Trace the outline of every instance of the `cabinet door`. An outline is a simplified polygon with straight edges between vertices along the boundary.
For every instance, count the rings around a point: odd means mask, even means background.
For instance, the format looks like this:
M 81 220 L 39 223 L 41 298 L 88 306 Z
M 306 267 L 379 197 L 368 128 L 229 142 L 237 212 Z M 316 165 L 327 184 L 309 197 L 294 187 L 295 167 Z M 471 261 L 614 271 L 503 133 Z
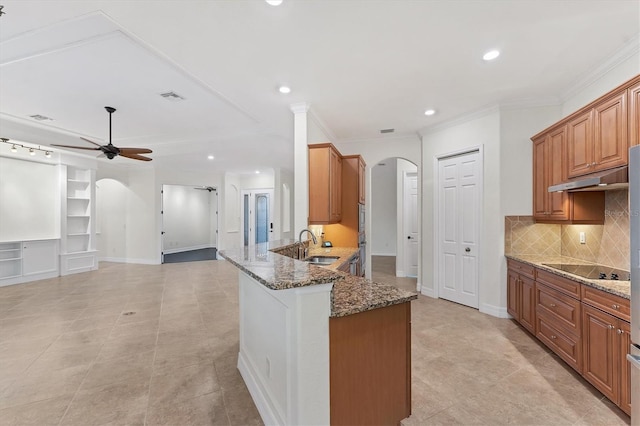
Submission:
M 592 172 L 593 152 L 593 144 L 592 137 L 593 133 L 592 118 L 593 115 L 591 109 L 575 118 L 568 123 L 567 156 L 568 177 L 573 177 L 578 176 Z
M 519 276 L 521 286 L 520 287 L 520 315 L 519 317 L 521 325 L 535 335 L 535 317 L 536 313 L 535 292 L 535 282 L 530 278 Z
M 366 171 L 366 165 L 362 158 L 359 158 L 358 165 L 359 172 L 358 175 L 358 186 L 359 204 L 365 204 L 366 195 L 366 187 L 365 183 Z
M 519 312 L 519 277 L 517 272 L 508 269 L 507 306 L 507 311 L 512 317 L 518 321 L 520 317 Z
M 315 147 L 309 146 L 309 223 L 328 223 L 330 219 L 330 154 L 329 156 L 330 149 L 327 147 Z
M 342 193 L 342 160 L 340 154 L 332 149 L 330 151 L 330 222 L 339 222 L 341 219 Z
M 594 158 L 593 171 L 606 169 L 614 167 L 626 165 L 628 156 L 626 96 L 626 89 L 625 91 L 595 107 L 594 110 Z
M 58 240 L 44 240 L 42 241 L 29 241 L 23 243 L 23 276 L 42 273 L 54 272 L 58 270 L 58 263 L 57 248 Z
M 618 326 L 618 333 L 620 337 L 619 353 L 620 369 L 620 394 L 619 405 L 621 409 L 630 415 L 631 413 L 631 371 L 629 362 L 626 358 L 626 355 L 630 352 L 631 338 L 630 324 L 624 321 L 620 320 Z
M 629 104 L 628 119 L 629 135 L 628 133 L 629 141 L 629 146 L 632 146 L 640 144 L 640 82 L 628 90 L 628 100 Z
M 547 217 L 548 206 L 547 177 L 547 169 L 545 166 L 546 160 L 548 157 L 547 151 L 549 146 L 546 142 L 547 140 L 546 135 L 533 141 L 533 214 L 536 219 L 546 219 Z
M 608 398 L 614 402 L 618 399 L 619 375 L 619 360 L 616 355 L 618 351 L 618 340 L 616 332 L 617 319 L 610 315 L 589 306 L 583 304 L 583 376 Z
M 566 180 L 566 125 L 551 132 L 547 140 L 548 145 L 546 162 L 547 173 L 548 179 L 547 186 L 549 186 L 560 183 Z M 553 220 L 569 220 L 568 192 L 564 191 L 560 193 L 554 192 L 551 193 L 547 192 L 549 218 Z

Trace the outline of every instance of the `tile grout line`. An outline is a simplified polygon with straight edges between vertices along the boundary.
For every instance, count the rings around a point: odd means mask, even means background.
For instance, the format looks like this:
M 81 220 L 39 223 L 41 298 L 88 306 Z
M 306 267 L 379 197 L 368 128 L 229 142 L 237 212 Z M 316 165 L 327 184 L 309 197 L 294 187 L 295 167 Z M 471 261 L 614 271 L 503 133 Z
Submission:
M 147 401 L 144 418 L 143 425 L 147 426 L 148 422 L 148 416 L 149 408 L 151 400 L 150 396 L 150 392 L 153 381 L 155 369 L 155 363 L 157 355 L 157 350 L 159 338 L 161 322 L 162 312 L 164 308 L 164 300 L 166 289 L 165 282 L 166 278 L 163 278 L 163 286 L 162 297 L 160 301 L 160 313 L 158 319 L 158 326 L 156 332 L 156 339 L 154 347 L 154 353 L 151 365 L 151 375 L 149 379 L 149 384 L 147 390 Z

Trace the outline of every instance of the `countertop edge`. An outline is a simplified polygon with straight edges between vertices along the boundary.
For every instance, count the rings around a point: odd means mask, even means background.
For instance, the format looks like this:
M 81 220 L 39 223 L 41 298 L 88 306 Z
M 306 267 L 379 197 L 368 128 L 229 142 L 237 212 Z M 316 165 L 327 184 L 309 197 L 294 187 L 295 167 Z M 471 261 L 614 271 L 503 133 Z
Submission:
M 534 260 L 530 259 L 533 257 L 542 258 L 545 256 L 531 255 L 521 255 L 505 254 L 506 258 L 530 265 L 545 271 L 600 290 L 630 300 L 630 294 L 611 287 L 611 285 L 619 285 L 627 281 L 605 280 L 592 280 L 547 266 L 543 264 L 543 261 Z M 568 262 L 572 262 L 576 264 L 581 264 L 590 265 L 595 263 L 577 259 L 561 256 Z M 549 258 L 558 258 L 558 256 L 549 256 Z M 552 261 L 544 261 L 546 263 L 555 263 Z

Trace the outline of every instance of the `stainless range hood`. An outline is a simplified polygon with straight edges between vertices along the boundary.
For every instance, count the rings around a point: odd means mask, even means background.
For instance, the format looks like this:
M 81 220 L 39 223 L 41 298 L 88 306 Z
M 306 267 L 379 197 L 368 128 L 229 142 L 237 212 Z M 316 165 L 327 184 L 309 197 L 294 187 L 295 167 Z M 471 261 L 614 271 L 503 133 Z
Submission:
M 571 191 L 595 191 L 608 190 L 628 187 L 628 167 L 625 166 L 594 173 L 587 175 L 571 179 L 565 182 L 548 187 L 548 192 Z

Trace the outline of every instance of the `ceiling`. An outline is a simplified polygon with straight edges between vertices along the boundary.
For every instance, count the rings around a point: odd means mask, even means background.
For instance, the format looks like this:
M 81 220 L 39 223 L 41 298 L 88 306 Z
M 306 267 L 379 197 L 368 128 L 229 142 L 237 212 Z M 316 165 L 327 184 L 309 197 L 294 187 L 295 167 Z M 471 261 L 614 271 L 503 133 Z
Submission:
M 113 143 L 120 147 L 150 147 L 153 166 L 187 170 L 246 173 L 273 168 L 293 169 L 293 116 L 289 105 L 300 102 L 310 103 L 313 117 L 334 142 L 386 138 L 390 144 L 399 135 L 416 135 L 418 131 L 497 104 L 530 103 L 559 103 L 619 51 L 638 51 L 640 28 L 640 1 L 580 1 L 474 0 L 465 1 L 371 0 L 286 0 L 276 8 L 261 0 L 105 1 L 4 0 L 0 28 L 0 136 L 38 144 L 83 144 L 80 135 L 95 141 L 108 141 L 108 116 L 103 106 L 116 107 L 113 117 Z M 501 57 L 489 63 L 480 58 L 487 50 L 500 49 Z M 132 167 L 145 167 L 149 164 L 118 158 L 114 160 Z M 172 91 L 180 95 L 183 101 L 169 101 L 159 94 Z M 293 88 L 286 96 L 276 90 L 283 83 Z M 54 119 L 39 122 L 30 117 L 36 113 Z M 392 135 L 380 135 L 380 129 L 395 128 Z M 431 107 L 438 112 L 429 118 L 423 113 Z

